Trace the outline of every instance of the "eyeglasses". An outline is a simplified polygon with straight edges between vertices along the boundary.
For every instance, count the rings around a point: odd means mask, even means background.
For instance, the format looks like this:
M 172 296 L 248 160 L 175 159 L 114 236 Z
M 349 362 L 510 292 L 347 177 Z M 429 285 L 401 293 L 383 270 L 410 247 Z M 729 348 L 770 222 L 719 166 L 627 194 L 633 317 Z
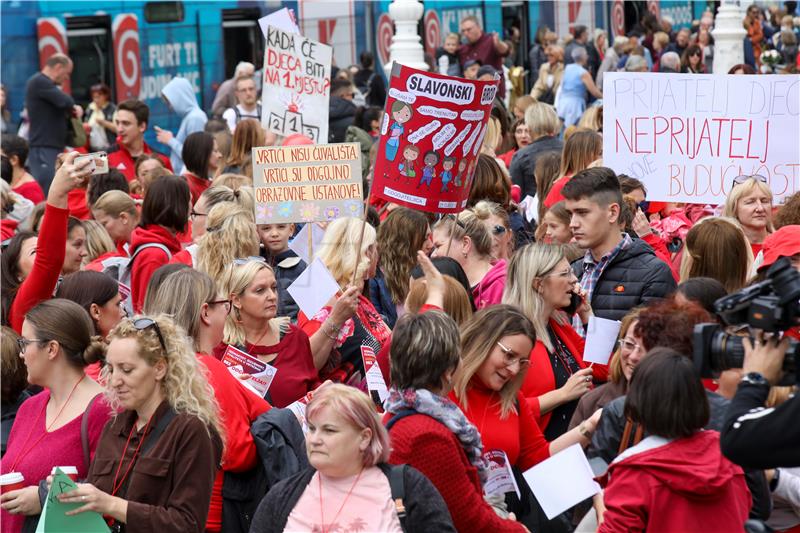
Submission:
M 192 210 L 190 214 L 191 218 L 194 219 L 198 217 L 207 216 L 207 214 L 205 213 L 195 212 L 197 211 Z
M 638 349 L 641 352 L 645 352 L 644 348 L 640 345 L 634 342 L 629 341 L 625 339 L 622 339 L 618 341 L 619 348 L 627 353 L 631 353 Z
M 28 346 L 33 343 L 44 343 L 49 341 L 42 339 L 27 339 L 23 337 L 17 338 L 17 342 L 19 349 L 19 353 L 25 353 Z
M 767 178 L 761 175 L 739 175 L 733 179 L 733 186 L 739 185 L 746 182 L 749 179 L 755 179 L 758 181 L 766 184 L 768 182 Z
M 161 345 L 165 352 L 167 352 L 167 348 L 163 337 L 159 327 L 156 321 L 148 317 L 144 317 L 133 320 L 132 323 L 133 327 L 139 331 L 142 331 L 152 327 L 156 333 L 156 334 Z
M 210 306 L 214 305 L 223 304 L 225 305 L 226 313 L 227 314 L 225 315 L 230 314 L 232 307 L 232 301 L 229 299 L 223 299 L 219 300 L 215 300 L 206 303 Z
M 572 276 L 574 272 L 570 269 L 566 269 L 566 270 L 560 272 L 547 274 L 545 277 L 557 277 L 568 278 Z
M 260 256 L 249 256 L 245 258 L 238 258 L 234 259 L 233 264 L 237 266 L 242 266 L 247 264 L 250 262 L 260 262 L 266 264 L 266 260 Z
M 512 367 L 519 362 L 520 368 L 524 368 L 528 366 L 530 362 L 529 358 L 522 357 L 517 355 L 514 351 L 509 348 L 505 346 L 499 341 L 495 342 L 504 354 L 504 363 L 506 367 Z

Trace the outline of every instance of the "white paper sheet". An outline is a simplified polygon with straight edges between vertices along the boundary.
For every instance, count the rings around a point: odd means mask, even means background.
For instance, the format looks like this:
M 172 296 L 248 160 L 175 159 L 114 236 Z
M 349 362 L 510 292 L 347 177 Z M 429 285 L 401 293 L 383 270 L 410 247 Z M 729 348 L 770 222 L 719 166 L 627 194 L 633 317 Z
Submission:
M 290 33 L 300 34 L 300 30 L 295 21 L 292 9 L 284 8 L 260 18 L 258 22 L 264 36 L 266 37 L 267 33 L 267 27 L 272 26 L 280 29 L 283 31 Z
M 614 349 L 622 322 L 597 317 L 592 315 L 589 320 L 583 357 L 583 361 L 606 365 Z
M 338 284 L 324 264 L 320 259 L 315 259 L 297 279 L 288 287 L 288 291 L 305 315 L 309 318 L 313 317 L 340 289 Z
M 594 481 L 592 470 L 580 445 L 574 444 L 535 466 L 522 474 L 548 518 L 551 519 L 573 506 L 598 493 L 601 489 L 599 484 Z

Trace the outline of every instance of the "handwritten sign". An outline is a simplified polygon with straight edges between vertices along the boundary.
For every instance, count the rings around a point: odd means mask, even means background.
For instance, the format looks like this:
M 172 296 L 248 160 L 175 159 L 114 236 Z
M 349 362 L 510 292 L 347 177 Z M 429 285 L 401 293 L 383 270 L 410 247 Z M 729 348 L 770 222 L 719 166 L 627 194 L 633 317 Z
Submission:
M 85 506 L 83 502 L 71 503 L 62 503 L 58 497 L 63 494 L 77 489 L 77 485 L 58 468 L 53 477 L 52 485 L 45 501 L 43 509 L 36 528 L 36 533 L 108 533 L 109 529 L 100 514 L 93 511 L 89 511 L 69 516 L 66 513 Z
M 607 73 L 604 82 L 603 118 L 604 134 L 603 158 L 605 166 L 639 179 L 646 185 L 650 200 L 723 204 L 736 176 L 758 174 L 766 177 L 777 200 L 800 190 L 800 75 L 761 75 L 757 76 L 627 73 Z
M 382 126 L 372 188 L 373 194 L 386 200 L 415 209 L 432 212 L 457 213 L 465 207 L 475 170 L 476 161 L 486 132 L 486 126 L 499 81 L 481 82 L 421 71 L 394 63 Z
M 262 124 L 265 129 L 281 135 L 300 133 L 310 138 L 316 143 L 325 143 L 328 139 L 328 118 L 332 48 L 297 34 L 288 33 L 274 26 L 267 26 L 263 69 Z
M 361 170 L 360 147 L 356 142 L 325 145 L 305 145 L 281 147 L 259 147 L 252 150 L 253 171 L 256 205 L 256 224 L 264 224 L 328 221 L 344 216 L 360 217 L 363 209 L 363 184 Z

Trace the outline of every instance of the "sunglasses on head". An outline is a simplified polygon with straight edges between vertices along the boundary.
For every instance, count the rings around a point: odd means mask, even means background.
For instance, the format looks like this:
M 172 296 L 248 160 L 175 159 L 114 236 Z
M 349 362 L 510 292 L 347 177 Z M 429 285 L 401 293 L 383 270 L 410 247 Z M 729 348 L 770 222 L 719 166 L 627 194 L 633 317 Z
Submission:
M 739 185 L 746 182 L 747 180 L 751 178 L 763 183 L 769 183 L 766 177 L 759 175 L 739 175 L 733 179 L 733 186 Z
M 145 330 L 149 328 L 153 328 L 161 345 L 165 352 L 167 351 L 166 345 L 160 329 L 156 321 L 148 317 L 144 317 L 133 320 L 132 323 L 133 327 L 139 331 Z
M 247 264 L 250 262 L 257 262 L 266 263 L 266 261 L 263 257 L 259 256 L 249 256 L 245 258 L 240 258 L 234 259 L 233 264 L 237 266 L 242 266 Z

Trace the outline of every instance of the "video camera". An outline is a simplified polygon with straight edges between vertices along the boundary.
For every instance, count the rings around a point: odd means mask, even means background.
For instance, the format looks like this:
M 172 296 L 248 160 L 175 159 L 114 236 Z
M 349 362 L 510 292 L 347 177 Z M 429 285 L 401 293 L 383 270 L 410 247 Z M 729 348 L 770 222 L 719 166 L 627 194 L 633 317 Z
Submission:
M 714 305 L 717 314 L 724 325 L 708 323 L 695 325 L 693 340 L 693 357 L 695 365 L 702 378 L 716 378 L 724 370 L 742 367 L 744 358 L 743 337 L 727 333 L 724 329 L 728 326 L 746 326 L 772 333 L 781 333 L 800 324 L 800 274 L 793 267 L 788 258 L 782 257 L 768 268 L 765 280 L 745 288 L 740 291 L 717 300 Z M 783 362 L 784 375 L 779 385 L 793 385 L 799 380 L 797 363 L 800 343 L 790 338 L 790 344 Z

